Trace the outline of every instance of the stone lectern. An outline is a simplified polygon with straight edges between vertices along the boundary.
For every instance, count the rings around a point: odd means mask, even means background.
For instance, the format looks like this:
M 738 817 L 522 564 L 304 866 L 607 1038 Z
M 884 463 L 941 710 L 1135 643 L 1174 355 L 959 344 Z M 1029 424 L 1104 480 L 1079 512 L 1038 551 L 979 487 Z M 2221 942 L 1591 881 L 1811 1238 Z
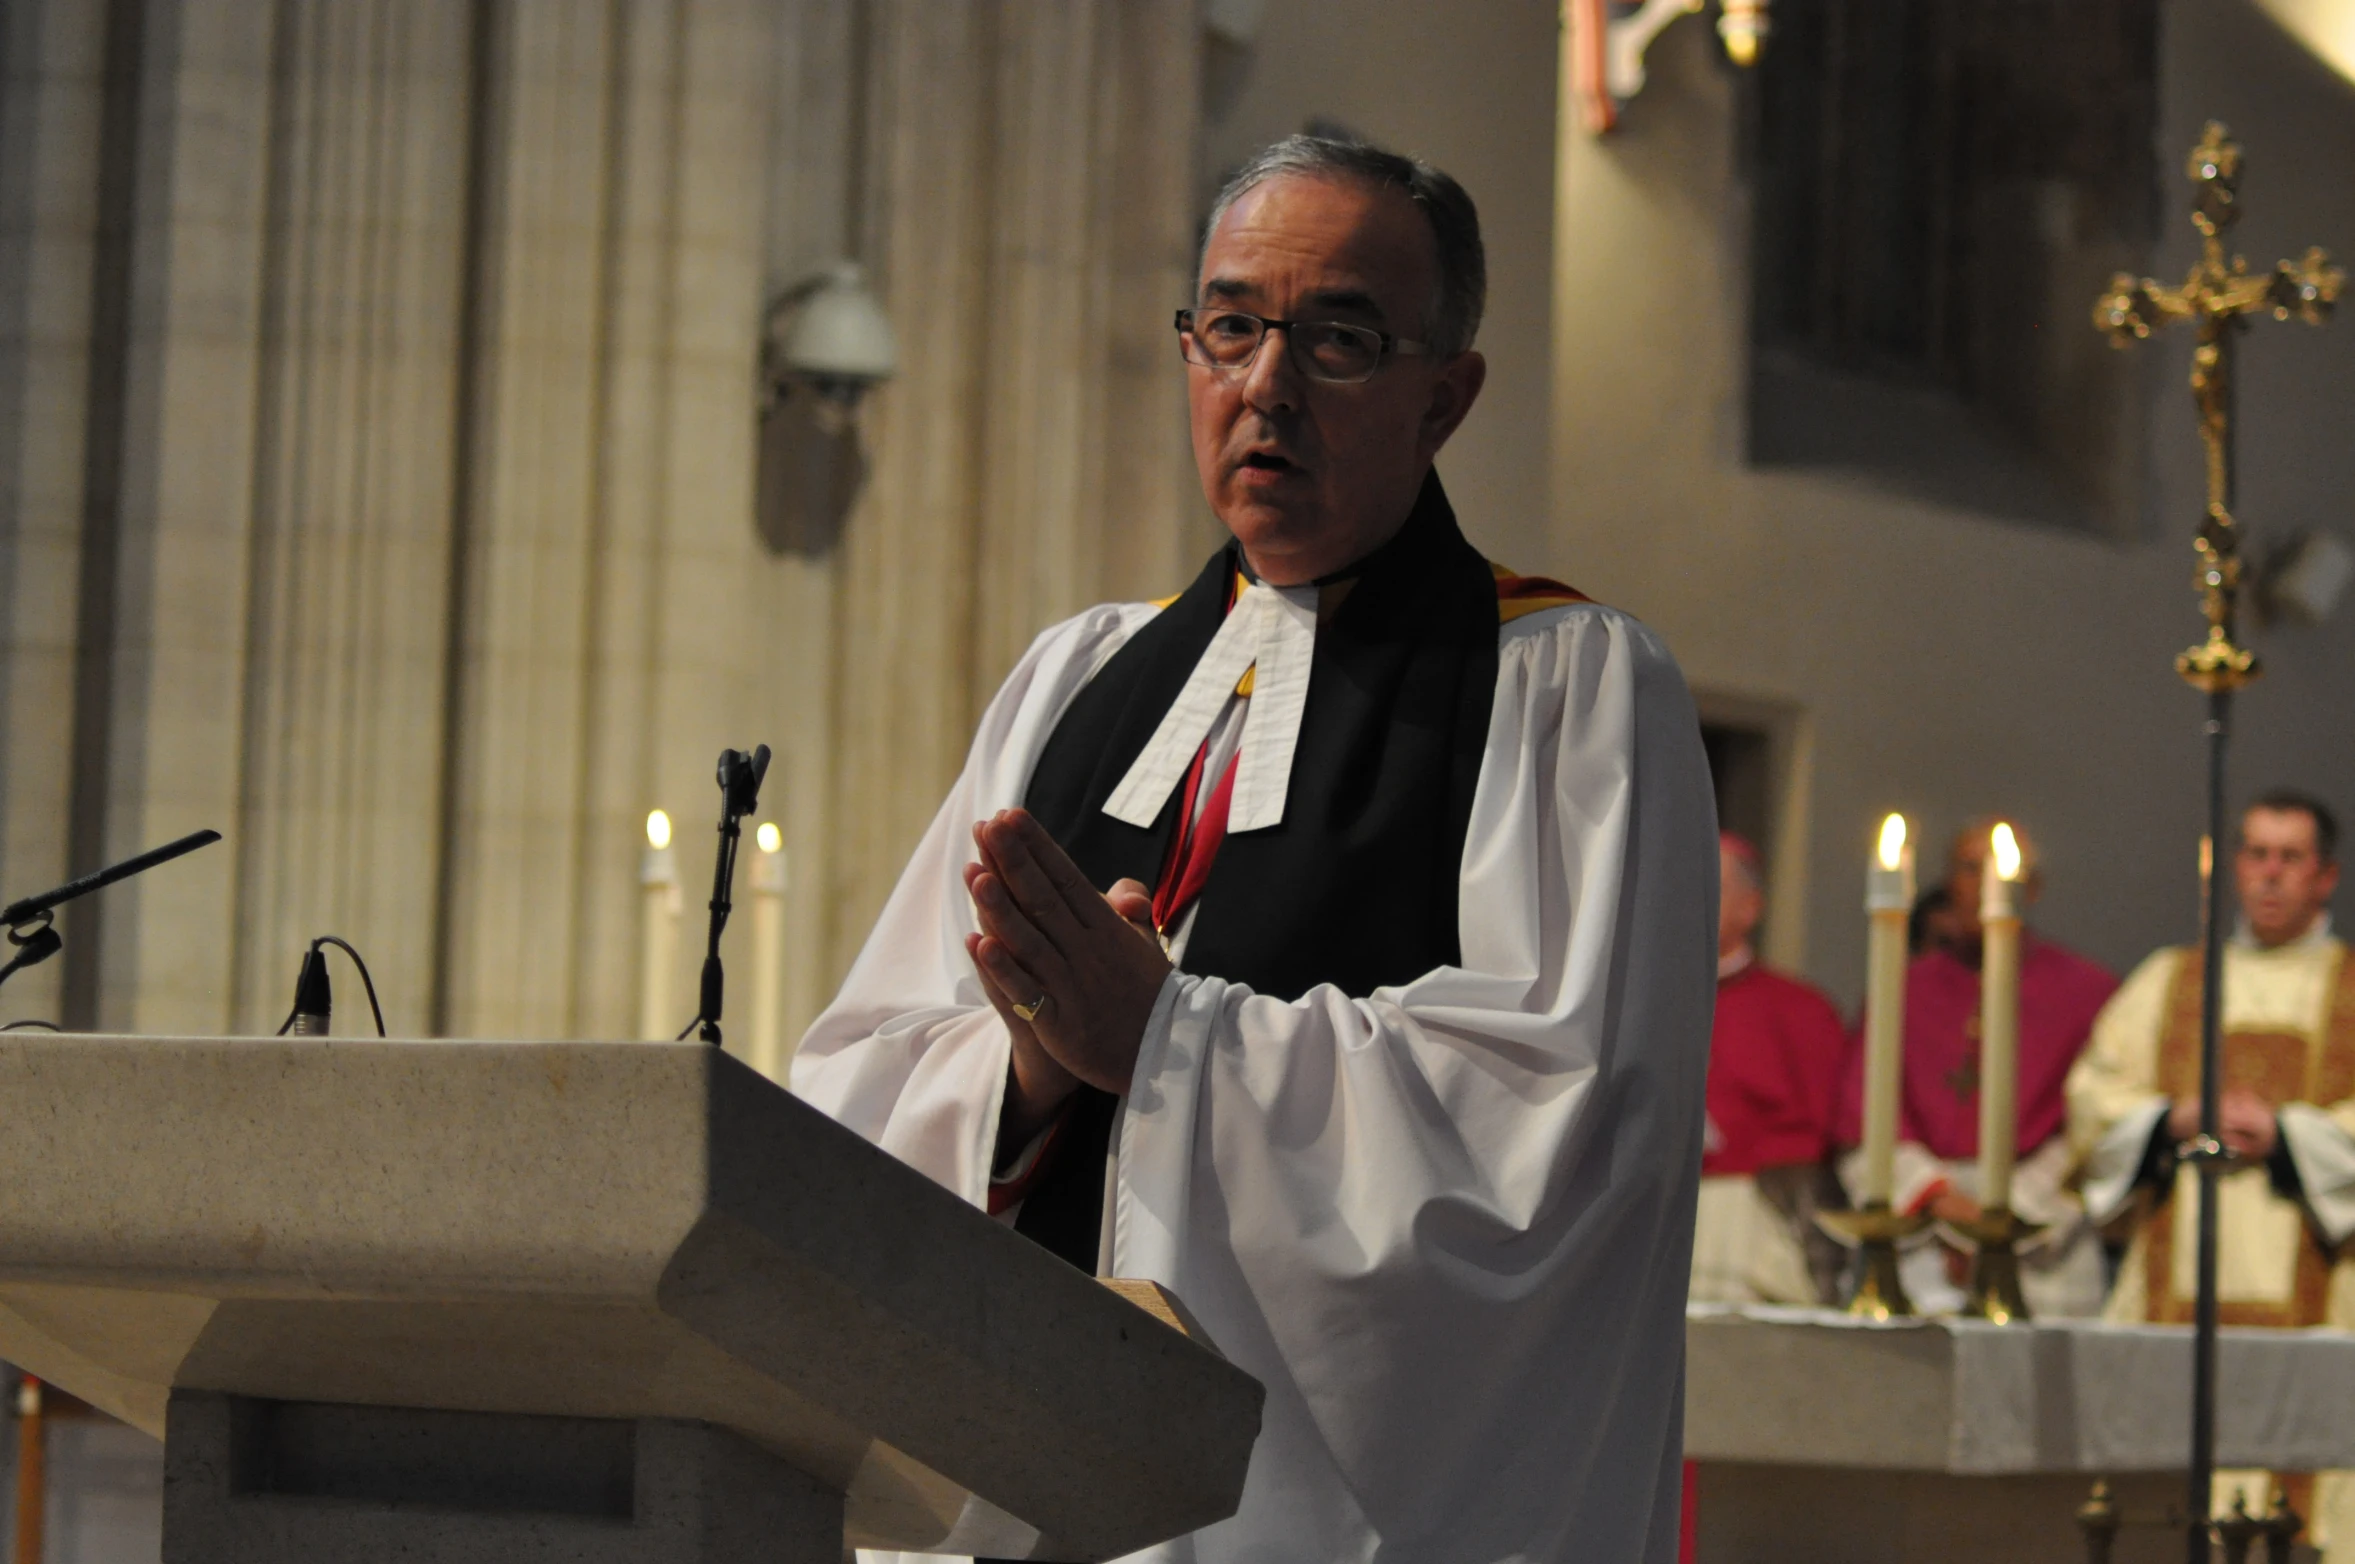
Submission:
M 165 1564 L 434 1560 L 839 1563 L 845 1545 L 1076 1561 L 1109 1558 L 1223 1519 L 1238 1505 L 1263 1395 L 1150 1287 L 1117 1291 L 1070 1268 L 713 1048 L 694 1044 L 166 1039 L 0 1034 L 0 1355 L 166 1440 Z

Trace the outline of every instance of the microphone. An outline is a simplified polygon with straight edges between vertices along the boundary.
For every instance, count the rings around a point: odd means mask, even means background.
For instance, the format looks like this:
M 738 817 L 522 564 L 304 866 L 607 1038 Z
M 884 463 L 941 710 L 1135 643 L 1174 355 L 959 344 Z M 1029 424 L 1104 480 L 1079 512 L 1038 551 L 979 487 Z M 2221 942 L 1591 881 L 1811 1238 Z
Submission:
M 721 936 L 732 910 L 732 880 L 740 838 L 740 821 L 756 810 L 760 789 L 771 759 L 770 748 L 763 743 L 749 755 L 732 749 L 722 750 L 716 774 L 723 798 L 713 893 L 710 902 L 707 950 L 701 973 L 698 1016 L 688 1029 L 696 1032 L 701 1042 L 722 1046 L 721 1020 L 724 997 L 724 972 L 720 955 Z
M 53 926 L 54 908 L 222 839 L 218 830 L 204 829 L 77 879 L 50 891 L 19 899 L 0 910 L 0 925 L 5 925 L 9 942 L 19 948 L 19 954 L 0 969 L 0 983 L 15 972 L 57 955 L 63 943 Z

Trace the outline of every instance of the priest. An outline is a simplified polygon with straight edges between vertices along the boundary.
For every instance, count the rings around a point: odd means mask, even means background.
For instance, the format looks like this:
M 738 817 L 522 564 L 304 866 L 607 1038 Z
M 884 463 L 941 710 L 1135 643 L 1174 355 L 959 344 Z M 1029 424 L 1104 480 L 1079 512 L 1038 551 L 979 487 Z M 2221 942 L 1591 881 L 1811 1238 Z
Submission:
M 2022 1291 L 2032 1315 L 2050 1318 L 2094 1315 L 2101 1310 L 2105 1283 L 2102 1249 L 2071 1183 L 2074 1160 L 2065 1130 L 2067 1076 L 2089 1039 L 2095 1018 L 2118 985 L 2109 971 L 2031 929 L 2022 928 L 2013 1210 L 2041 1228 L 2020 1246 Z M 1996 819 L 1970 821 L 1953 839 L 1948 856 L 1949 938 L 1912 959 L 1907 974 L 1895 1204 L 1951 1223 L 1976 1219 L 1981 1025 L 1981 897 Z M 1965 1302 L 1966 1257 L 1948 1227 L 1927 1233 L 1900 1261 L 1904 1283 L 1914 1303 L 1928 1312 L 1953 1312 Z M 1861 1121 L 1863 1052 L 1860 1037 L 1852 1042 L 1843 1111 L 1843 1140 L 1854 1145 Z M 2019 896 L 2024 909 L 2040 898 L 2043 871 L 2035 843 L 2014 823 L 2023 863 Z
M 1811 1304 L 1828 1301 L 1832 1267 L 1815 1265 L 1812 1215 L 1819 1202 L 1819 1183 L 1829 1172 L 1846 1039 L 1837 1010 L 1820 989 L 1760 963 L 1753 941 L 1765 907 L 1764 876 L 1756 846 L 1735 832 L 1721 833 L 1718 988 L 1710 1049 L 1706 1126 L 1690 1295 L 1697 1302 Z
M 798 1093 L 1081 1268 L 1165 1283 L 1269 1396 L 1239 1514 L 1143 1556 L 1172 1561 L 1395 1559 L 1668 1561 L 1677 1549 L 1683 1322 L 1711 999 L 1716 827 L 1694 708 L 1666 649 L 1641 624 L 1555 585 L 1497 571 L 1463 538 L 1432 464 L 1479 394 L 1483 260 L 1473 203 L 1429 165 L 1359 144 L 1294 137 L 1241 169 L 1212 208 L 1194 304 L 1175 317 L 1201 484 L 1232 538 L 1174 601 L 1097 607 L 1041 634 L 990 704 L 959 776 L 836 999 L 796 1055 Z
M 2224 951 L 2220 1020 L 2225 1055 L 2219 1138 L 2233 1161 L 2218 1182 L 2220 1315 L 2224 1325 L 2355 1329 L 2355 1263 L 2344 1243 L 2355 1230 L 2355 965 L 2332 930 L 2329 905 L 2339 879 L 2336 818 L 2320 799 L 2285 789 L 2264 794 L 2243 813 L 2232 864 L 2240 919 Z M 2202 972 L 2197 948 L 2165 948 L 2144 960 L 2105 1009 L 2069 1084 L 2072 1137 L 2084 1159 L 2085 1200 L 2095 1220 L 2128 1222 L 2134 1233 L 2107 1310 L 2113 1320 L 2188 1323 L 2196 1301 L 2197 1176 L 2178 1161 L 2178 1149 L 2199 1133 Z M 2286 1481 L 2292 1503 L 2313 1521 L 2313 1540 L 2341 1564 L 2355 1557 L 2355 1476 L 2332 1473 Z M 2252 1510 L 2265 1503 L 2263 1474 L 2225 1473 L 2218 1478 L 2222 1498 L 2245 1486 Z

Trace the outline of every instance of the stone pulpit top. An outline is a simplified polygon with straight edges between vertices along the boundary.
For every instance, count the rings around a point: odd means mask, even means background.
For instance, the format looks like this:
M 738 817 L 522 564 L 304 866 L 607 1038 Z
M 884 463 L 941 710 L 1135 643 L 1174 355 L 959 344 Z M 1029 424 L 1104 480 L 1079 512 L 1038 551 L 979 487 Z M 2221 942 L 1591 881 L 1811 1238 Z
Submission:
M 215 1392 L 265 1402 L 695 1423 L 729 1431 L 844 1498 L 843 1540 L 863 1546 L 1073 1558 L 1109 1558 L 1222 1519 L 1235 1509 L 1257 1427 L 1262 1388 L 1199 1339 L 1058 1261 L 714 1048 L 694 1044 L 130 1038 L 7 1033 L 0 1051 L 0 1354 L 160 1437 L 173 1393 Z

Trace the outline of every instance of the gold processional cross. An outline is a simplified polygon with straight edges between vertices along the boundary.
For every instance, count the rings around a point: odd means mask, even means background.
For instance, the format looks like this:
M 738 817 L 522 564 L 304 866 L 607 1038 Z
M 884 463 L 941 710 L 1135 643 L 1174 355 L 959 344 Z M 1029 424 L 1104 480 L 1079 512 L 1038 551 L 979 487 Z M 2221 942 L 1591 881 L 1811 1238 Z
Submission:
M 2195 545 L 2200 563 L 2194 577 L 2209 625 L 2206 641 L 2176 658 L 2177 672 L 2210 695 L 2238 689 L 2260 673 L 2256 655 L 2236 643 L 2235 609 L 2242 573 L 2234 515 L 2232 347 L 2258 310 L 2319 325 L 2327 319 L 2346 275 L 2317 247 L 2296 262 L 2279 262 L 2270 274 L 2250 274 L 2242 257 L 2225 255 L 2224 236 L 2238 219 L 2237 194 L 2242 152 L 2221 123 L 2210 121 L 2188 161 L 2187 172 L 2197 188 L 2191 221 L 2202 236 L 2202 254 L 2180 288 L 2118 272 L 2094 309 L 2094 324 L 2124 349 L 2170 321 L 2190 320 L 2198 332 L 2190 376 L 2206 455 L 2207 500 Z
M 2327 318 L 2345 277 L 2318 247 L 2264 275 L 2250 275 L 2242 258 L 2225 254 L 2224 236 L 2236 220 L 2241 154 L 2221 123 L 2209 122 L 2186 170 L 2196 186 L 2193 221 L 2203 239 L 2201 256 L 2179 288 L 2119 273 L 2093 310 L 2094 325 L 2124 348 L 2171 320 L 2189 320 L 2197 331 L 2190 378 L 2206 456 L 2206 506 L 2195 541 L 2199 561 L 2195 582 L 2209 626 L 2206 640 L 2176 658 L 2176 672 L 2207 696 L 2208 826 L 2201 857 L 2201 1112 L 2199 1133 L 2184 1142 L 2178 1153 L 2199 1175 L 2191 1440 L 2183 1513 L 2188 1560 L 2209 1560 L 2212 1534 L 2227 1542 L 2227 1557 L 2245 1556 L 2251 1540 L 2245 1511 L 2224 1526 L 2211 1524 L 2216 1453 L 2219 1292 L 2216 1273 L 2219 1232 L 2216 1183 L 2226 1154 L 2218 1139 L 2223 1064 L 2221 1043 L 2222 929 L 2213 846 L 2224 838 L 2226 762 L 2233 694 L 2259 673 L 2257 657 L 2236 642 L 2235 608 L 2243 571 L 2235 522 L 2233 360 L 2235 340 L 2258 310 L 2319 325 Z M 2120 1518 L 2100 1487 L 2078 1516 L 2093 1556 L 2106 1558 Z M 2274 1513 L 2258 1526 L 2277 1531 L 2286 1549 L 2304 1522 L 2278 1498 Z

